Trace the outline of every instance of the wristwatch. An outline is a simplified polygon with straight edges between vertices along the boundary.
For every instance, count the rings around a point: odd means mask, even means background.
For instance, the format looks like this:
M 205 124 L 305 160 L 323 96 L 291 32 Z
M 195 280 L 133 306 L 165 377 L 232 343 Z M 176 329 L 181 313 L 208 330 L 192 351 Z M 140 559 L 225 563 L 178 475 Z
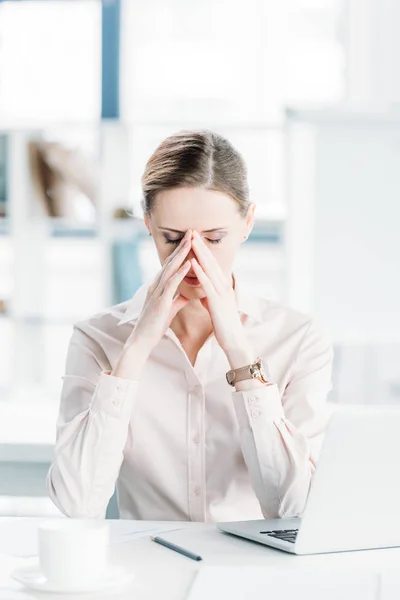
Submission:
M 272 384 L 269 380 L 270 375 L 267 367 L 263 360 L 259 356 L 255 363 L 236 369 L 231 370 L 226 373 L 226 378 L 228 383 L 233 387 L 237 382 L 250 379 L 257 379 L 265 384 Z

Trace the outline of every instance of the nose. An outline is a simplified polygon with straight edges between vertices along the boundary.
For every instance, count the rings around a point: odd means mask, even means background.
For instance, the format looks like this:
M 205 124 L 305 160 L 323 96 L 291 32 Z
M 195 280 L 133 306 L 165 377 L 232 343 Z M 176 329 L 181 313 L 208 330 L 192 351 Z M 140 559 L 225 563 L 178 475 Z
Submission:
M 190 259 L 195 258 L 195 254 L 193 250 L 191 249 L 187 256 L 185 260 L 192 260 Z
M 190 260 L 193 258 L 195 258 L 195 254 L 192 249 L 190 251 L 185 259 L 185 261 L 186 263 L 186 260 Z M 191 268 L 187 274 L 187 276 L 192 277 L 196 277 L 195 273 L 191 271 L 193 270 Z

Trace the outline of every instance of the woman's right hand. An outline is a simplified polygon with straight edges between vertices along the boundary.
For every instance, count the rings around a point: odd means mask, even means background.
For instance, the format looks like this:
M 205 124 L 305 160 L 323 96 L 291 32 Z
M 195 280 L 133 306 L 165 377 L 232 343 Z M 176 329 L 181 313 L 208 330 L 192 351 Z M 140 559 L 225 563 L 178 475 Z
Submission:
M 191 301 L 176 292 L 179 285 L 190 269 L 191 265 L 190 260 L 185 260 L 191 249 L 192 232 L 188 230 L 178 246 L 165 262 L 155 280 L 150 286 L 141 313 L 131 334 L 128 338 L 121 356 L 112 374 L 118 376 L 133 379 L 138 378 L 150 353 L 162 337 L 177 313 Z
M 131 340 L 143 343 L 151 351 L 157 344 L 169 326 L 176 314 L 191 301 L 177 293 L 178 287 L 190 269 L 191 265 L 189 260 L 185 260 L 191 248 L 191 232 L 188 230 L 178 246 L 168 257 L 153 283 L 149 287 L 145 303 L 131 335 Z

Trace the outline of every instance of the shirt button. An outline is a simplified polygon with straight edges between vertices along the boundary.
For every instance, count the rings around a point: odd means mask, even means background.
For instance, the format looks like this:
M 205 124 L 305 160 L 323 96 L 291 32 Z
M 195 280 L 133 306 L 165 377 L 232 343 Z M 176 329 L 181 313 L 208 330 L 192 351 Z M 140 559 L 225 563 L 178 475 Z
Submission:
M 200 486 L 196 486 L 193 491 L 196 496 L 199 496 L 201 493 L 201 488 Z
M 191 387 L 189 390 L 191 394 L 196 395 L 200 395 L 202 390 L 202 387 L 198 385 Z
M 195 435 L 193 438 L 193 442 L 196 444 L 198 444 L 200 442 L 200 438 L 199 435 Z
M 113 401 L 113 405 L 117 407 L 120 406 L 120 401 L 118 399 L 114 399 Z
M 254 397 L 252 396 L 248 398 L 248 402 L 252 404 L 254 404 L 255 403 L 257 399 Z
M 125 387 L 122 385 L 118 385 L 117 390 L 117 391 L 121 393 L 125 392 Z
M 257 418 L 261 415 L 260 411 L 254 410 L 251 411 L 251 415 L 253 418 Z

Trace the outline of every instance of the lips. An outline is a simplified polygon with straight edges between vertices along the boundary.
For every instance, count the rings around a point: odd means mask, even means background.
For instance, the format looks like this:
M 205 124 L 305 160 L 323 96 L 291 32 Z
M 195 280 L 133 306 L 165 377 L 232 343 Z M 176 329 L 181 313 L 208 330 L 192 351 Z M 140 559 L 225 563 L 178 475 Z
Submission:
M 188 275 L 186 277 L 185 275 L 184 281 L 189 285 L 193 287 L 197 287 L 201 284 L 196 276 L 192 276 Z

